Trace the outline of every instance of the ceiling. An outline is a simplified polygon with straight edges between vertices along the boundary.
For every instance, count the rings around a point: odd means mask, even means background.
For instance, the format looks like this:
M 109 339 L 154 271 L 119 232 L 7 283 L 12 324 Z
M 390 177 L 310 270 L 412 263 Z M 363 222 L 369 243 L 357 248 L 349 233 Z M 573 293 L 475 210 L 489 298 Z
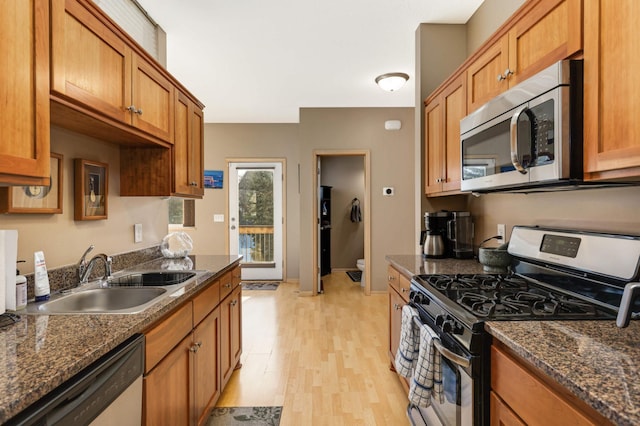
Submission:
M 205 121 L 220 123 L 298 123 L 300 107 L 414 107 L 414 32 L 420 23 L 466 23 L 483 0 L 235 0 L 137 0 L 167 34 L 167 69 L 205 104 Z M 374 80 L 377 75 L 391 72 L 405 72 L 411 77 L 400 91 L 386 92 L 377 87 Z

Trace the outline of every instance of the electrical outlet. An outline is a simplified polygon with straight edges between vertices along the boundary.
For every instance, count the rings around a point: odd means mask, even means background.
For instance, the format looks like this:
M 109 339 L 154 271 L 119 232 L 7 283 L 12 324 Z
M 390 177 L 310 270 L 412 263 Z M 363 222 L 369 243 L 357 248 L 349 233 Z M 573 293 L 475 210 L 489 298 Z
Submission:
M 134 224 L 134 243 L 139 243 L 143 241 L 142 232 L 142 224 Z
M 506 225 L 504 224 L 497 224 L 497 236 L 498 234 L 501 238 L 501 242 L 506 242 L 505 237 L 506 239 Z

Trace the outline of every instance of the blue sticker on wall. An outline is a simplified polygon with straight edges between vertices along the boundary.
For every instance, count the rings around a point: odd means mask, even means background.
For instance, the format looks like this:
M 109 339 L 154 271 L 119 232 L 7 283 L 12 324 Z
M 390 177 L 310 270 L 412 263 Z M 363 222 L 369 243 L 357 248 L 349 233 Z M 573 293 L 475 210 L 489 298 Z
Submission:
M 216 188 L 220 189 L 223 188 L 223 171 L 219 170 L 204 170 L 204 188 Z

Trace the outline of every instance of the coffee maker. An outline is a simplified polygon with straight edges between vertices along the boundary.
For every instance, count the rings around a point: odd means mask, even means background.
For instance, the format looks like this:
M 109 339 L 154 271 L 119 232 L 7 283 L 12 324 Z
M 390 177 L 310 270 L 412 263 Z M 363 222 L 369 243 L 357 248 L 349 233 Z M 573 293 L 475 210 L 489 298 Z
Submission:
M 440 258 L 449 257 L 451 254 L 447 238 L 447 223 L 450 219 L 450 213 L 446 211 L 441 211 L 439 212 L 427 212 L 424 216 L 426 232 L 423 245 L 423 254 L 429 258 Z
M 471 214 L 465 211 L 455 211 L 451 213 L 451 218 L 447 223 L 447 238 L 451 251 L 453 257 L 459 259 L 468 259 L 473 258 L 473 248 L 474 226 Z

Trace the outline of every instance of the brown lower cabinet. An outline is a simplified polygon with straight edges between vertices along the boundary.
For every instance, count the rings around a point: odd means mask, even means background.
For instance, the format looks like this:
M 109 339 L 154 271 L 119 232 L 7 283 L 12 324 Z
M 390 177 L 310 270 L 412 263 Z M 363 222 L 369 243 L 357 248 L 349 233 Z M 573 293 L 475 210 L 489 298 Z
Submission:
M 241 351 L 241 290 L 238 284 L 227 297 L 220 297 L 220 280 L 216 279 L 198 294 L 157 323 L 145 333 L 146 341 L 143 407 L 143 424 L 150 425 L 178 424 L 183 425 L 199 425 L 206 423 L 208 410 L 214 406 L 235 368 L 239 366 Z
M 402 309 L 404 305 L 408 303 L 410 283 L 409 278 L 403 275 L 396 269 L 392 266 L 388 264 L 388 289 L 389 301 L 388 305 L 389 315 L 389 346 L 390 368 L 395 371 L 395 364 L 394 366 L 395 357 L 399 344 L 402 319 Z M 409 386 L 409 382 L 407 378 L 398 375 L 405 390 L 408 392 Z
M 612 424 L 589 406 L 552 379 L 530 366 L 522 359 L 501 345 L 494 344 L 491 349 L 491 426 L 538 425 L 542 426 L 559 425 L 609 425 Z
M 221 303 L 220 307 L 222 336 L 221 334 L 221 360 L 222 388 L 226 385 L 235 369 L 239 367 L 239 363 L 241 352 L 242 335 L 241 330 L 241 286 L 236 286 L 228 297 Z

